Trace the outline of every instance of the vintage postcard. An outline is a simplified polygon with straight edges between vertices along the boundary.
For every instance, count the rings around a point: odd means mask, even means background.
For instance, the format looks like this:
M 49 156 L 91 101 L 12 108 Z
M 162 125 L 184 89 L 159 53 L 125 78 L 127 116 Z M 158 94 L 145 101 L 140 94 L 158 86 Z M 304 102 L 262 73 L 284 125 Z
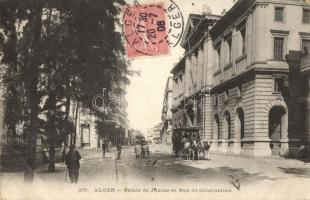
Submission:
M 0 0 L 0 200 L 124 200 L 154 199 L 181 200 L 310 200 L 310 8 L 310 0 L 47 0 Z

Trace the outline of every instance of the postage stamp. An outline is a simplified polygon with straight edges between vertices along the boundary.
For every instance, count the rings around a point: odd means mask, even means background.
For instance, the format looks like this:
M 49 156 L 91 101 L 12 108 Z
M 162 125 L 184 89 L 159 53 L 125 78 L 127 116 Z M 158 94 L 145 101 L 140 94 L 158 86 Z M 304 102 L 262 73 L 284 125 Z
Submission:
M 152 56 L 168 54 L 170 52 L 170 48 L 176 46 L 182 36 L 184 24 L 183 16 L 178 7 L 172 0 L 170 0 L 164 3 L 146 4 L 145 5 L 139 4 L 130 5 L 125 9 L 123 17 L 123 32 L 126 39 L 126 45 L 127 55 L 129 58 L 143 56 Z

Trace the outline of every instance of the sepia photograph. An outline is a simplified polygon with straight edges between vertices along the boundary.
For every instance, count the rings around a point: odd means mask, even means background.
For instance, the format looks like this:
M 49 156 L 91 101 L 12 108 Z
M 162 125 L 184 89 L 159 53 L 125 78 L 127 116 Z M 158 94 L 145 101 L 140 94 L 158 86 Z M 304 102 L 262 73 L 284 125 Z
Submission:
M 191 200 L 310 200 L 310 0 L 0 0 L 0 200 Z

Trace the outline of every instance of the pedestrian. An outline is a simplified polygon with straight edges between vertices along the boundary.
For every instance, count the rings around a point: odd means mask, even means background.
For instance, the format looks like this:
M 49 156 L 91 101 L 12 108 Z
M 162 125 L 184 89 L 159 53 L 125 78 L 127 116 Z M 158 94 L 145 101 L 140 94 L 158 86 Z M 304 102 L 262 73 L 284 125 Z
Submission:
M 136 141 L 135 149 L 136 159 L 138 159 L 140 157 L 141 153 L 141 146 L 138 141 L 137 143 Z
M 75 149 L 75 145 L 71 145 L 70 148 L 70 149 L 66 155 L 66 158 L 65 158 L 68 171 L 69 171 L 69 176 L 72 184 L 73 183 L 77 183 L 78 181 L 79 175 L 80 161 L 81 157 L 79 152 Z
M 299 149 L 299 156 L 300 160 L 305 160 L 307 156 L 306 151 L 307 153 L 306 146 L 305 145 L 301 145 Z
M 144 142 L 142 140 L 141 145 L 141 156 L 139 157 L 144 158 Z
M 148 158 L 149 158 L 150 152 L 149 148 L 149 144 L 147 142 L 146 146 L 146 150 Z
M 108 153 L 111 148 L 111 144 L 112 145 L 111 141 L 108 141 L 107 150 Z
M 105 154 L 107 149 L 107 145 L 105 141 L 103 139 L 102 146 L 103 154 L 103 158 L 105 158 Z
M 121 144 L 118 144 L 117 147 L 117 159 L 120 160 L 121 158 L 120 159 L 121 155 L 122 148 Z
M 205 159 L 209 160 L 210 159 L 209 156 L 209 152 L 210 146 L 208 142 L 209 141 L 206 141 L 205 146 L 206 147 L 204 147 L 206 152 L 206 156 L 207 158 Z

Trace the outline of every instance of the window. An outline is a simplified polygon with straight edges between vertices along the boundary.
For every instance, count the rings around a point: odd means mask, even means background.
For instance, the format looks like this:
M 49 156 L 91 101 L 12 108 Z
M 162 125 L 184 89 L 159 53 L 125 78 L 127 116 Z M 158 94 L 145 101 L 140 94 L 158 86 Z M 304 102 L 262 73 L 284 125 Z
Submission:
M 310 10 L 306 9 L 304 9 L 303 12 L 303 21 L 302 19 L 303 23 L 305 23 L 310 24 Z
M 219 102 L 218 97 L 217 95 L 216 95 L 214 96 L 213 97 L 213 106 L 218 106 L 218 100 Z
M 275 21 L 283 21 L 283 17 L 284 9 L 283 7 L 276 7 L 275 10 Z
M 221 53 L 221 49 L 220 44 L 216 49 L 216 64 L 217 70 L 220 70 L 220 61 Z
M 282 37 L 275 37 L 274 40 L 274 60 L 283 60 L 284 48 L 284 38 Z
M 302 42 L 302 52 L 305 54 L 309 54 L 310 48 L 310 39 L 303 39 Z
M 240 29 L 242 40 L 242 55 L 246 53 L 246 28 L 244 27 L 241 31 Z
M 236 93 L 237 98 L 241 98 L 242 96 L 242 87 L 240 84 L 237 88 L 237 95 Z
M 230 37 L 227 41 L 228 49 L 228 58 L 227 62 L 228 60 L 227 64 L 231 63 L 232 59 L 232 55 L 231 57 L 232 51 L 231 53 L 232 40 Z
M 284 90 L 284 79 L 282 78 L 275 78 L 274 81 L 274 92 L 283 92 Z

